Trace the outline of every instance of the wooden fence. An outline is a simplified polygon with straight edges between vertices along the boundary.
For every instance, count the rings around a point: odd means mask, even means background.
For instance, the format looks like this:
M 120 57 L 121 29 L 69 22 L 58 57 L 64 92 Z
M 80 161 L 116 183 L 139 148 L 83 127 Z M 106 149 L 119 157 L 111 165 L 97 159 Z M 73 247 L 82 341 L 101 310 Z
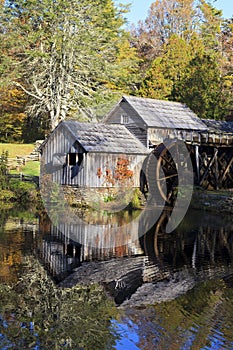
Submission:
M 11 170 L 15 169 L 19 171 L 20 167 L 24 166 L 28 161 L 39 161 L 39 154 L 36 152 L 26 156 L 17 156 L 14 158 L 8 158 L 7 165 L 8 165 L 8 169 Z
M 11 179 L 11 178 L 20 180 L 26 182 L 31 182 L 35 183 L 38 187 L 39 185 L 39 176 L 35 176 L 25 175 L 21 173 L 22 174 L 10 174 L 8 175 L 10 179 Z

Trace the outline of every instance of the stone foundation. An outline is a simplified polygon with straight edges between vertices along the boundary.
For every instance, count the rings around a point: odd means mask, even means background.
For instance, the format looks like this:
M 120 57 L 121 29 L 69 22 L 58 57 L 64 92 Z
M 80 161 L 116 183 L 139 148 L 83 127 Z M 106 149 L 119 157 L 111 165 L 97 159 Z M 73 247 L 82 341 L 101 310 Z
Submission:
M 138 205 L 136 209 L 139 209 L 139 206 L 143 205 L 144 200 L 143 196 L 137 188 L 89 188 L 69 186 L 63 186 L 63 189 L 66 199 L 70 206 L 77 207 L 85 208 L 89 208 L 105 210 L 121 210 L 125 209 L 130 206 L 132 209 L 132 204 L 136 197 L 138 200 Z

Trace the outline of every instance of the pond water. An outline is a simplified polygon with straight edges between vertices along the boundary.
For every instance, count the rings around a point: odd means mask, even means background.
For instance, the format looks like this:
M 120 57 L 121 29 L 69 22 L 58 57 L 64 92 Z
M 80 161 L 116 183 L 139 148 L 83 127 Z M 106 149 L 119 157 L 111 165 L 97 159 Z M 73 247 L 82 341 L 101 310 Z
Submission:
M 79 228 L 72 226 L 55 227 L 44 213 L 38 217 L 30 210 L 2 209 L 0 219 L 0 349 L 115 349 L 119 350 L 152 349 L 233 349 L 233 218 L 229 215 L 219 215 L 190 209 L 177 229 L 171 233 L 165 233 L 164 226 L 168 215 L 166 210 L 144 236 L 138 235 L 140 223 L 129 226 L 136 232 L 129 234 L 124 225 L 135 221 L 141 212 L 123 212 L 119 214 L 88 213 L 84 220 L 88 225 L 92 224 L 105 225 L 104 239 L 99 238 L 94 246 L 82 244 L 86 240 L 84 233 L 81 240 Z M 108 225 L 119 228 L 111 245 L 107 244 L 109 237 Z

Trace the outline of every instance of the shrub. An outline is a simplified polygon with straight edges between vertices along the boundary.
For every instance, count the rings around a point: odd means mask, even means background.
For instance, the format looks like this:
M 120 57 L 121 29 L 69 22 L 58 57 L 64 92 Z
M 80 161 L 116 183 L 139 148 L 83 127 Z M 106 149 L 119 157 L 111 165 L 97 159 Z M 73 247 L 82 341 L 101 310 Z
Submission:
M 37 194 L 36 185 L 33 183 L 27 182 L 23 182 L 19 180 L 14 179 L 10 179 L 9 184 L 9 186 L 10 190 L 14 192 L 16 201 L 20 201 L 21 203 L 25 203 L 29 201 L 33 201 L 36 200 Z
M 8 161 L 8 152 L 6 151 L 2 151 L 2 153 L 0 157 L 0 189 L 3 190 L 4 190 L 8 188 L 8 169 L 7 165 Z
M 139 189 L 135 189 L 133 195 L 133 196 L 130 203 L 130 207 L 133 209 L 140 209 L 141 207 L 141 202 L 140 197 L 141 197 Z
M 1 189 L 0 194 L 0 201 L 7 201 L 5 202 L 9 201 L 8 202 L 15 200 L 16 196 L 15 197 L 15 193 L 10 190 L 6 189 Z

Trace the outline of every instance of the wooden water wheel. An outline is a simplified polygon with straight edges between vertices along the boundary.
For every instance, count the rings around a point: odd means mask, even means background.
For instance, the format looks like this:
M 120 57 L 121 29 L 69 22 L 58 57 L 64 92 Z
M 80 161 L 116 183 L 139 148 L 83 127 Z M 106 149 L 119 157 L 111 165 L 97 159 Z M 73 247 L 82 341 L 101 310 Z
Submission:
M 182 169 L 182 173 L 184 173 L 183 169 L 187 166 L 187 159 L 189 156 L 187 149 L 184 149 L 185 145 L 184 143 L 177 140 L 173 140 L 166 144 L 162 143 L 155 147 L 153 151 L 147 157 L 143 166 L 144 177 L 143 190 L 147 189 L 149 194 L 155 199 L 155 202 L 158 202 L 162 200 L 169 204 L 173 204 L 176 197 L 178 184 L 179 184 L 179 169 L 183 168 Z

